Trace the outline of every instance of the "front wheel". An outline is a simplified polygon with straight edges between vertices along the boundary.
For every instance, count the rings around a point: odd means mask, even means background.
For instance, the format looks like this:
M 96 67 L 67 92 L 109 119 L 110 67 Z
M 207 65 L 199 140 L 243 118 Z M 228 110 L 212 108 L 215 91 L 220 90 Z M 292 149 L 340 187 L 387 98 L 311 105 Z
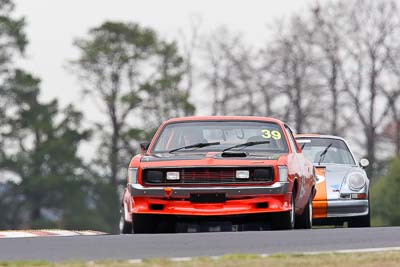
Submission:
M 120 223 L 119 224 L 120 234 L 132 234 L 133 230 L 133 227 L 131 222 L 129 222 L 125 221 L 124 210 L 123 208 L 121 211 Z
M 305 208 L 304 209 L 303 214 L 302 214 L 297 217 L 296 218 L 296 229 L 311 229 L 312 227 L 313 208 L 312 205 L 312 194 L 310 194 L 310 196 Z
M 272 225 L 274 230 L 290 230 L 294 229 L 295 223 L 295 200 L 294 195 L 292 192 L 291 199 L 291 207 L 290 211 L 285 212 L 277 214 L 275 217 Z

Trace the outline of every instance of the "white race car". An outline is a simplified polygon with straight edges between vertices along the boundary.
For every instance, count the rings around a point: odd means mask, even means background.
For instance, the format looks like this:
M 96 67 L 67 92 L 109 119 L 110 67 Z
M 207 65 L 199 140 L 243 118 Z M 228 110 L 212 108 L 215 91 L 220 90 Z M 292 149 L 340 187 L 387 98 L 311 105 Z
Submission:
M 341 137 L 325 135 L 319 135 L 303 134 L 296 136 L 296 140 L 302 149 L 304 156 L 314 164 L 317 178 L 317 193 L 313 200 L 313 223 L 323 225 L 335 225 L 339 226 L 347 222 L 349 227 L 370 227 L 369 180 L 364 170 L 369 164 L 368 159 L 361 159 L 359 163 L 356 160 L 346 141 Z

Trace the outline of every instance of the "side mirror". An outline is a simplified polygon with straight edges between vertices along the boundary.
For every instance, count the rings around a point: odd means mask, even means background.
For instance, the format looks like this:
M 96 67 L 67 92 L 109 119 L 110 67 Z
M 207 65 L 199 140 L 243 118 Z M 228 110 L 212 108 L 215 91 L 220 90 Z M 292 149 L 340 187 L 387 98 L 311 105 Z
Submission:
M 147 150 L 150 144 L 151 143 L 147 141 L 145 142 L 140 143 L 141 153 L 144 154 Z
M 369 160 L 364 158 L 360 160 L 359 165 L 363 168 L 365 168 L 369 166 Z

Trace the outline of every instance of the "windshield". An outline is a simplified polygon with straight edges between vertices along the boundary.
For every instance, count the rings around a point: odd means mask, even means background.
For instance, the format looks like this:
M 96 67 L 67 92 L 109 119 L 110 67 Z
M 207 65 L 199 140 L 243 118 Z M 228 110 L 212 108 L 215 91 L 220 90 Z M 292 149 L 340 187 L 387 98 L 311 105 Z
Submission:
M 320 164 L 329 163 L 338 164 L 355 165 L 354 159 L 350 151 L 345 142 L 341 141 L 343 140 L 328 138 L 297 138 L 298 143 L 302 148 L 302 152 L 305 157 L 312 162 L 317 163 L 315 164 L 322 163 Z
M 259 144 L 248 146 L 240 146 L 231 150 L 250 151 L 265 151 L 277 153 L 284 153 L 288 151 L 286 141 L 280 126 L 274 123 L 246 121 L 202 121 L 200 122 L 188 122 L 174 123 L 166 125 L 159 136 L 152 151 L 153 153 L 168 152 L 183 147 L 201 143 L 220 143 L 210 146 L 198 146 L 188 149 L 180 149 L 179 152 L 198 151 L 221 151 L 230 147 L 248 142 L 261 142 Z M 270 141 L 268 142 L 262 142 L 259 141 Z

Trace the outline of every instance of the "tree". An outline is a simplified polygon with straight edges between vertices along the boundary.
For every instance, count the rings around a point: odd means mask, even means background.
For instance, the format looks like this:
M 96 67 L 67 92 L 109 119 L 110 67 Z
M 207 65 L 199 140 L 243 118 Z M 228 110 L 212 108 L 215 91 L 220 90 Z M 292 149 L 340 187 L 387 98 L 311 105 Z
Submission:
M 104 176 L 114 187 L 126 176 L 126 167 L 132 154 L 136 152 L 135 146 L 139 140 L 145 138 L 154 133 L 154 128 L 162 120 L 175 116 L 188 115 L 193 113 L 194 108 L 188 101 L 189 95 L 182 89 L 180 84 L 183 74 L 183 62 L 175 44 L 161 40 L 153 30 L 133 23 L 106 22 L 98 27 L 91 29 L 87 37 L 78 40 L 74 43 L 79 50 L 79 58 L 72 63 L 88 94 L 97 102 L 102 114 L 107 118 L 107 122 L 99 122 L 96 131 L 101 136 L 100 155 L 97 166 L 104 170 Z M 131 117 L 137 115 L 135 119 Z
M 184 86 L 186 93 L 189 97 L 191 96 L 195 86 L 197 80 L 196 73 L 197 68 L 196 63 L 196 57 L 199 46 L 201 33 L 200 29 L 201 27 L 202 21 L 201 17 L 197 16 L 193 16 L 190 20 L 189 32 L 180 31 L 180 36 L 178 44 L 182 46 L 184 66 L 185 79 L 185 86 Z
M 398 193 L 400 189 L 400 158 L 395 158 L 390 164 L 386 175 L 378 180 L 371 190 L 371 201 L 372 205 L 371 209 L 373 214 L 374 219 L 376 224 L 385 225 L 400 225 L 400 211 L 397 207 L 399 198 Z
M 104 168 L 107 179 L 114 187 L 122 177 L 121 169 L 127 162 L 122 160 L 122 142 L 121 137 L 129 130 L 128 117 L 138 106 L 141 102 L 140 92 L 148 77 L 143 71 L 147 67 L 150 57 L 154 54 L 156 47 L 156 35 L 154 31 L 135 24 L 130 24 L 106 22 L 100 26 L 90 30 L 88 38 L 76 40 L 75 44 L 79 49 L 80 55 L 77 61 L 72 62 L 80 78 L 86 87 L 86 91 L 94 100 L 99 102 L 98 106 L 107 119 L 107 123 L 98 123 L 99 127 L 95 131 L 100 133 L 102 140 L 100 155 L 104 155 L 99 161 L 100 168 Z
M 142 86 L 143 95 L 142 108 L 141 106 L 143 119 L 147 122 L 146 126 L 150 129 L 152 134 L 154 134 L 154 130 L 164 121 L 170 118 L 186 116 L 194 114 L 195 108 L 189 101 L 189 92 L 182 84 L 182 79 L 186 71 L 183 59 L 178 52 L 176 43 L 171 43 L 163 41 L 158 43 L 157 51 L 155 51 L 156 61 L 154 74 L 150 80 Z
M 0 74 L 7 73 L 10 68 L 12 63 L 15 56 L 23 53 L 27 44 L 27 39 L 24 31 L 25 23 L 24 18 L 14 18 L 13 14 L 15 7 L 13 1 L 9 0 L 0 0 Z
M 382 90 L 387 99 L 388 107 L 390 110 L 391 120 L 387 123 L 382 132 L 382 137 L 387 138 L 391 144 L 394 144 L 394 153 L 396 157 L 400 157 L 400 98 L 400 91 L 398 88 L 400 80 L 399 81 L 400 75 L 396 74 L 397 82 L 393 82 L 395 88 L 391 90 L 390 89 Z
M 321 89 L 328 92 L 325 98 L 321 99 L 328 109 L 326 118 L 330 123 L 330 127 L 325 130 L 334 135 L 340 135 L 344 134 L 351 124 L 348 114 L 352 112 L 349 102 L 345 96 L 346 92 L 340 75 L 342 70 L 344 58 L 344 45 L 345 41 L 343 37 L 345 35 L 347 26 L 347 16 L 342 12 L 343 6 L 347 3 L 341 2 L 331 3 L 325 4 L 322 8 L 319 2 L 311 11 L 311 19 L 313 35 L 310 43 L 315 47 L 316 60 L 315 61 L 315 67 L 321 78 Z
M 265 65 L 269 65 L 268 72 L 273 79 L 271 85 L 281 97 L 276 100 L 281 103 L 279 106 L 279 117 L 293 126 L 296 132 L 300 133 L 306 130 L 311 131 L 321 118 L 321 113 L 322 107 L 315 104 L 320 102 L 321 97 L 325 93 L 321 89 L 321 85 L 320 76 L 315 68 L 316 64 L 315 47 L 312 45 L 313 31 L 306 18 L 298 16 L 294 16 L 288 21 L 281 21 L 276 25 L 273 39 L 267 48 L 264 50 L 266 61 Z
M 26 36 L 24 31 L 25 23 L 24 18 L 14 18 L 13 14 L 15 6 L 12 0 L 0 0 L 0 83 L 3 83 L 5 79 L 9 76 L 9 71 L 13 66 L 13 59 L 17 56 L 21 55 L 24 53 L 27 42 Z M 8 104 L 6 98 L 0 98 L 0 133 L 3 129 L 5 114 Z M 4 89 L 0 84 L 0 96 L 4 94 Z M 2 144 L 3 140 L 0 139 L 0 151 L 3 150 Z
M 345 46 L 347 59 L 341 73 L 342 78 L 347 92 L 354 106 L 354 113 L 361 124 L 365 141 L 363 144 L 366 149 L 366 154 L 372 166 L 367 170 L 370 177 L 376 177 L 377 159 L 376 151 L 379 140 L 378 131 L 383 126 L 390 111 L 390 107 L 384 93 L 388 85 L 385 79 L 388 76 L 391 51 L 396 48 L 399 25 L 399 15 L 397 6 L 395 1 L 359 1 L 354 1 L 349 5 L 341 5 L 342 11 L 347 16 L 349 28 L 345 37 L 346 41 Z
M 91 29 L 87 37 L 76 40 L 75 45 L 79 50 L 80 56 L 72 64 L 82 82 L 86 92 L 96 103 L 106 120 L 97 122 L 96 132 L 101 139 L 98 156 L 93 162 L 96 169 L 96 176 L 102 176 L 104 181 L 111 185 L 110 189 L 112 193 L 109 217 L 117 219 L 118 206 L 117 187 L 125 178 L 127 166 L 132 155 L 137 153 L 137 142 L 144 139 L 149 139 L 162 121 L 177 116 L 190 115 L 194 113 L 194 106 L 189 102 L 190 92 L 183 87 L 182 82 L 185 71 L 184 63 L 175 43 L 161 40 L 153 30 L 133 23 L 106 22 L 98 27 Z
M 254 71 L 252 47 L 246 45 L 242 35 L 230 32 L 227 28 L 221 27 L 205 38 L 202 51 L 205 59 L 202 68 L 202 73 L 207 89 L 211 91 L 212 99 L 212 115 L 255 115 L 259 113 L 257 107 L 256 86 Z
M 20 70 L 16 70 L 12 76 L 7 79 L 3 85 L 3 91 L 2 98 L 6 99 L 9 104 L 6 114 L 4 129 L 0 136 L 6 145 L 0 156 L 0 170 L 10 172 L 16 175 L 20 181 L 16 184 L 8 184 L 8 196 L 5 200 L 9 203 L 8 212 L 14 220 L 13 224 L 8 227 L 16 227 L 20 221 L 19 227 L 39 228 L 48 227 L 56 227 L 69 228 L 78 224 L 72 222 L 71 214 L 75 214 L 75 218 L 81 216 L 80 223 L 82 223 L 89 219 L 84 214 L 93 213 L 88 205 L 90 198 L 89 190 L 82 190 L 90 185 L 90 181 L 85 181 L 85 166 L 77 155 L 77 151 L 81 142 L 88 139 L 90 133 L 81 127 L 82 114 L 77 112 L 71 105 L 61 111 L 56 100 L 45 103 L 39 102 L 40 80 Z

